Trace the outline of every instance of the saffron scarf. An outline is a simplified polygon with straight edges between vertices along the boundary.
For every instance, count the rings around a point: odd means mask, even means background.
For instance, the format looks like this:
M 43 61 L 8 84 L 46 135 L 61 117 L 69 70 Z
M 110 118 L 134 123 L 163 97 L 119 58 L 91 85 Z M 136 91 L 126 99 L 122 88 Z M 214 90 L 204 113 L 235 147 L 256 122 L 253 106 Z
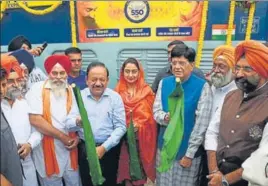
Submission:
M 45 167 L 46 173 L 48 177 L 52 176 L 54 174 L 59 174 L 60 172 L 58 164 L 56 157 L 54 141 L 54 138 L 50 136 L 44 135 L 42 142 L 43 146 L 44 159 L 45 163 Z M 43 116 L 46 121 L 51 125 L 52 125 L 51 111 L 50 102 L 50 96 L 51 90 L 44 87 L 46 86 L 47 80 L 44 84 L 42 93 L 43 107 Z M 78 169 L 78 153 L 77 148 L 72 149 L 70 152 L 71 167 L 74 171 Z M 67 93 L 67 114 L 70 112 L 72 104 L 72 89 L 68 86 Z M 70 132 L 69 135 L 70 137 L 74 138 L 77 136 L 75 132 Z
M 135 133 L 138 139 L 136 149 L 138 146 L 139 158 L 146 176 L 153 181 L 155 180 L 155 162 L 156 148 L 157 132 L 157 128 L 156 123 L 153 117 L 153 108 L 152 108 L 155 96 L 150 86 L 145 82 L 144 77 L 144 72 L 142 68 L 141 64 L 139 64 L 139 75 L 138 79 L 136 83 L 136 91 L 133 97 L 130 97 L 127 91 L 127 83 L 125 79 L 121 70 L 120 78 L 118 83 L 115 89 L 115 91 L 119 93 L 123 101 L 125 107 L 126 115 L 127 126 L 129 129 L 131 122 L 131 117 L 134 124 L 138 126 L 138 131 Z M 135 179 L 129 171 L 132 171 L 130 165 L 134 165 L 130 161 L 131 156 L 130 155 L 129 145 L 124 140 L 123 142 L 120 155 L 118 175 L 117 182 L 120 183 L 124 180 L 130 180 L 134 181 Z M 133 115 L 133 118 L 130 116 Z
M 164 172 L 170 169 L 175 159 L 182 141 L 184 128 L 184 94 L 182 86 L 180 81 L 176 80 L 176 86 L 173 92 L 169 95 L 168 100 L 168 108 L 170 115 L 170 120 L 168 125 L 163 136 L 164 142 L 163 146 L 160 152 L 160 166 L 156 169 L 160 172 Z

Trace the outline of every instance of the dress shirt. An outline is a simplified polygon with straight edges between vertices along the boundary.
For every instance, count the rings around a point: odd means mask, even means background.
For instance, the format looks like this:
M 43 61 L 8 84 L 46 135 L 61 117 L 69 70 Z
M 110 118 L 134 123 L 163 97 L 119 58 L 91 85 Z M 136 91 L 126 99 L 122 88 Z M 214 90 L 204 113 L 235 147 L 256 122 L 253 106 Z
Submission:
M 108 88 L 106 88 L 103 94 L 99 100 L 96 100 L 91 94 L 89 88 L 87 88 L 83 90 L 82 89 L 81 94 L 84 104 L 91 126 L 94 137 L 96 143 L 102 144 L 107 151 L 118 144 L 126 131 L 126 120 L 125 111 L 122 99 L 118 93 Z M 74 124 L 74 120 L 79 114 L 78 108 L 74 107 L 66 121 L 69 128 L 76 127 Z M 84 133 L 82 129 L 78 131 L 80 138 L 84 139 Z
M 212 86 L 213 99 L 213 103 L 211 119 L 206 133 L 205 142 L 205 149 L 207 150 L 216 151 L 217 149 L 218 139 L 219 127 L 221 115 L 222 106 L 226 95 L 231 91 L 237 89 L 237 87 L 234 81 L 232 81 L 232 82 L 223 87 L 219 88 L 214 88 L 216 87 Z
M 41 135 L 35 128 L 31 126 L 29 119 L 30 108 L 25 99 L 16 99 L 12 106 L 11 108 L 11 106 L 7 100 L 3 100 L 2 99 L 1 104 L 3 111 L 3 112 L 10 126 L 15 138 L 17 144 L 28 143 L 30 143 L 32 149 L 33 149 L 38 145 L 40 144 L 41 140 Z

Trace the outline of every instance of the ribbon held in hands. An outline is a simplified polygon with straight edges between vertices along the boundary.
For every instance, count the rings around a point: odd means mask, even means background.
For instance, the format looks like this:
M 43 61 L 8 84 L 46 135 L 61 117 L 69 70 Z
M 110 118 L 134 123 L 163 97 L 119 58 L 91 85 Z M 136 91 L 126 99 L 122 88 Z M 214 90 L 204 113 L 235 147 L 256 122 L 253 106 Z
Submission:
M 140 164 L 139 157 L 137 149 L 136 136 L 134 129 L 134 126 L 132 116 L 132 112 L 130 113 L 131 115 L 130 124 L 127 130 L 127 141 L 129 153 L 130 158 L 130 162 L 129 169 L 130 175 L 132 180 L 142 180 L 143 178 L 142 170 Z
M 96 147 L 94 138 L 90 123 L 88 119 L 87 111 L 86 110 L 82 99 L 80 90 L 77 86 L 73 86 L 73 89 L 74 93 L 78 106 L 82 121 L 83 125 L 82 124 L 84 133 L 85 141 L 87 156 L 92 182 L 94 186 L 101 185 L 104 183 L 105 179 L 102 175 L 102 172 L 99 161 L 96 151 Z
M 183 136 L 184 130 L 184 92 L 179 78 L 176 78 L 176 86 L 173 92 L 169 95 L 168 100 L 168 108 L 170 115 L 170 120 L 168 125 L 163 136 L 164 142 L 163 146 L 160 152 L 160 166 L 156 169 L 160 172 L 166 172 L 171 167 L 180 147 Z

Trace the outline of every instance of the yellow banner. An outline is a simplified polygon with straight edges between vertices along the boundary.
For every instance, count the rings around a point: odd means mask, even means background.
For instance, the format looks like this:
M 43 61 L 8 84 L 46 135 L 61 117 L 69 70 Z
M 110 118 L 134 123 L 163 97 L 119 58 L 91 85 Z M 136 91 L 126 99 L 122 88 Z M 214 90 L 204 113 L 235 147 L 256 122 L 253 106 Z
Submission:
M 25 4 L 29 7 L 35 7 L 50 6 L 52 5 L 56 2 L 54 1 L 24 1 Z M 7 1 L 7 9 L 18 8 L 20 8 L 17 2 L 18 1 Z
M 120 42 L 125 41 L 159 41 L 179 39 L 188 40 L 197 40 L 199 35 L 203 2 L 191 1 L 148 1 L 135 0 L 131 1 L 76 1 L 77 9 L 77 22 L 80 42 L 91 42 L 114 41 Z

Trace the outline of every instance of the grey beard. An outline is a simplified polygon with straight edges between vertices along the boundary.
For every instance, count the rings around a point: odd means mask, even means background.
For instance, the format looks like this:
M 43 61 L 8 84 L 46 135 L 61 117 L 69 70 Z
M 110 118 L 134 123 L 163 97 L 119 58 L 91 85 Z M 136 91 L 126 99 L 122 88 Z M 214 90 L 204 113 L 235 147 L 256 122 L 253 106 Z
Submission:
M 232 81 L 233 77 L 232 76 L 232 70 L 230 69 L 225 76 L 223 75 L 216 75 L 214 72 L 211 76 L 211 81 L 213 85 L 217 88 L 223 87 L 224 86 L 228 84 Z
M 6 94 L 6 97 L 9 99 L 13 100 L 13 101 L 20 97 L 21 95 L 22 97 L 22 94 L 20 90 L 19 89 L 17 90 L 8 90 Z
M 25 96 L 26 92 L 27 94 L 28 89 L 27 82 L 23 83 L 21 85 L 21 90 L 22 96 Z
M 66 82 L 62 82 L 62 84 L 58 85 L 55 83 L 51 81 L 49 81 L 51 86 L 51 90 L 54 95 L 54 96 L 59 97 L 64 97 L 66 94 L 66 86 L 67 82 L 65 81 Z

